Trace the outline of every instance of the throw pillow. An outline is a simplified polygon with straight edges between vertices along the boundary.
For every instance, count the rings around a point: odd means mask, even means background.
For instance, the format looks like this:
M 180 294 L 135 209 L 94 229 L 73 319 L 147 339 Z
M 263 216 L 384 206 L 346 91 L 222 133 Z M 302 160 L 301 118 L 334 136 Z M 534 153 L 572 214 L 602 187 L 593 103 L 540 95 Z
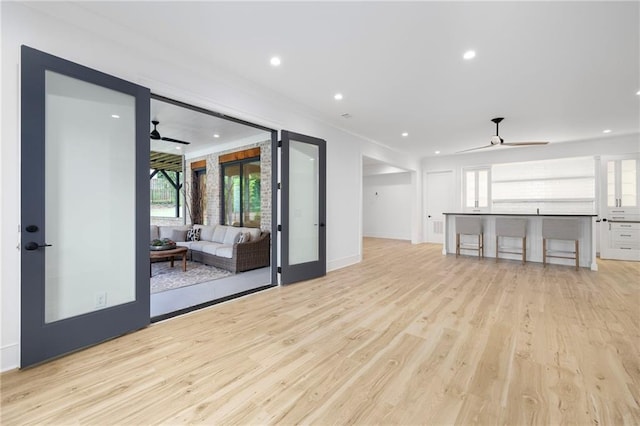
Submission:
M 250 241 L 251 239 L 251 234 L 248 232 L 244 232 L 242 233 L 241 233 L 239 238 L 238 243 L 245 243 Z
M 201 229 L 199 228 L 192 228 L 188 230 L 186 237 L 188 241 L 200 241 Z
M 186 241 L 187 237 L 187 230 L 183 230 L 176 229 L 172 230 L 171 238 L 169 238 L 175 242 L 182 242 Z
M 212 242 L 223 243 L 224 241 L 227 230 L 227 226 L 218 225 L 215 229 L 212 238 Z
M 238 242 L 238 238 L 241 233 L 238 229 L 234 228 L 229 228 L 226 233 L 223 242 L 223 244 L 228 245 L 232 245 Z

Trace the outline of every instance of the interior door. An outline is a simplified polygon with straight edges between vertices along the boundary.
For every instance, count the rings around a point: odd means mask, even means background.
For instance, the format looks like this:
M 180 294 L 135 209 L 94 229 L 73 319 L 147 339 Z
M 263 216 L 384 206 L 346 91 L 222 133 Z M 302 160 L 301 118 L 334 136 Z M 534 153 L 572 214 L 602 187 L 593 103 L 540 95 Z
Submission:
M 287 284 L 319 277 L 326 274 L 326 144 L 324 140 L 287 131 L 282 131 L 281 146 L 281 260 L 281 284 Z
M 22 46 L 21 68 L 21 367 L 26 367 L 143 327 L 149 323 L 149 189 L 148 185 L 150 100 L 148 89 L 36 50 Z
M 453 174 L 450 170 L 445 172 L 435 172 L 426 174 L 426 206 L 425 210 L 427 214 L 426 241 L 430 243 L 438 243 L 442 244 L 444 241 L 444 212 L 451 212 L 453 185 Z

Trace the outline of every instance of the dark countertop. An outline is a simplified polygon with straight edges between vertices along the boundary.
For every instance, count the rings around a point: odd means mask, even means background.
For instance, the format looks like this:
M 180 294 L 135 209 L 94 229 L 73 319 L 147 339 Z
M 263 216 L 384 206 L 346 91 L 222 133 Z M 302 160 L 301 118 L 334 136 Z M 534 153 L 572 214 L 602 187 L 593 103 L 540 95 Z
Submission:
M 599 215 L 591 214 L 539 214 L 533 213 L 529 214 L 523 213 L 456 213 L 448 212 L 442 214 L 447 215 L 460 215 L 483 216 L 529 216 L 552 217 L 596 217 Z

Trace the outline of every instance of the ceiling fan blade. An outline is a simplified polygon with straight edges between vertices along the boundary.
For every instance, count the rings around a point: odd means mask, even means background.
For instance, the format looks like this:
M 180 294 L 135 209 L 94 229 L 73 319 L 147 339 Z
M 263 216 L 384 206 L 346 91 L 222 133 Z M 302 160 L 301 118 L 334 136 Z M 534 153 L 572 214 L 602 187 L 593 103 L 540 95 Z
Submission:
M 520 146 L 539 145 L 545 145 L 550 143 L 548 141 L 542 142 L 543 141 L 539 141 L 537 142 L 503 142 L 502 145 L 513 146 Z
M 161 140 L 171 142 L 183 144 L 188 145 L 191 143 L 189 142 L 188 142 L 171 138 L 167 137 L 162 137 Z
M 494 144 L 490 144 L 485 146 L 469 149 L 461 151 L 457 151 L 456 153 L 462 153 L 472 151 L 489 148 L 491 147 L 498 146 Z

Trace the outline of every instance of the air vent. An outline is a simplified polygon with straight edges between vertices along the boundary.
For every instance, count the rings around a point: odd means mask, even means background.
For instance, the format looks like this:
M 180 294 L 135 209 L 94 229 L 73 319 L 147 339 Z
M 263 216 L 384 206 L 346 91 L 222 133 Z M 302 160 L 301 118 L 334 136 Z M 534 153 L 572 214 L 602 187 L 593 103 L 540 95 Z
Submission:
M 348 113 L 345 113 L 341 114 L 342 117 L 346 119 L 348 119 L 352 118 L 352 115 Z

